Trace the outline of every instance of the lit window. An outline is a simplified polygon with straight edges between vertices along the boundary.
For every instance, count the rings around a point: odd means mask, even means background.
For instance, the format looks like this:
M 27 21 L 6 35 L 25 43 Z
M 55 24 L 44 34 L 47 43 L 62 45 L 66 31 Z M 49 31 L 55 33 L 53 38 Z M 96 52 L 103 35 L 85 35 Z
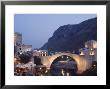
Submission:
M 82 53 L 81 51 L 80 55 L 84 55 L 83 51 Z
M 94 52 L 90 52 L 90 55 L 94 55 Z

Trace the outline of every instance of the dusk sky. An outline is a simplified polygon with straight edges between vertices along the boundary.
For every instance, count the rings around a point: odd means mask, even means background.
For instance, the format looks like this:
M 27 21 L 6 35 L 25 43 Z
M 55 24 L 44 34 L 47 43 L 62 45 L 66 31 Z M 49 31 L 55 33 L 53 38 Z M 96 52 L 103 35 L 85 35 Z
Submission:
M 32 45 L 33 48 L 39 48 L 43 46 L 53 34 L 55 30 L 56 30 L 61 26 L 69 24 L 77 24 L 83 21 L 88 19 L 97 17 L 96 14 L 15 14 L 14 19 L 14 31 L 17 32 L 21 33 L 23 38 L 23 44 Z

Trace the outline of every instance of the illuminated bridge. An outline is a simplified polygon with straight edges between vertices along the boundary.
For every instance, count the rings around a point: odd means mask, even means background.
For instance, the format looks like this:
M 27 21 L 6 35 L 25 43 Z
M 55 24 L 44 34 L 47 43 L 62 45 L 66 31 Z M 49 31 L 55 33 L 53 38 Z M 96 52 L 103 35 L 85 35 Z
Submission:
M 81 73 L 90 67 L 89 62 L 88 63 L 87 58 L 86 60 L 83 56 L 75 54 L 69 53 L 58 53 L 56 54 L 55 54 L 51 56 L 42 56 L 40 57 L 41 59 L 42 64 L 45 65 L 49 70 L 50 68 L 50 67 L 53 61 L 57 59 L 57 58 L 61 56 L 66 55 L 70 57 L 76 62 L 78 70 L 77 73 Z

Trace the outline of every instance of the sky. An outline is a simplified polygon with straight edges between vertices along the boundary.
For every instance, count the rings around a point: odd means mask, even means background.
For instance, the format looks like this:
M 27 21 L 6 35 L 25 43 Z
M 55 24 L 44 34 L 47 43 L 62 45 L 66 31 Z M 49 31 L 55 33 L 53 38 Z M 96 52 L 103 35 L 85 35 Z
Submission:
M 30 45 L 32 45 L 32 48 L 39 48 L 43 46 L 53 34 L 55 30 L 56 30 L 61 26 L 69 24 L 77 24 L 83 21 L 88 19 L 97 17 L 96 14 L 15 14 L 14 17 L 14 32 L 18 32 L 22 34 L 23 42 L 23 44 Z

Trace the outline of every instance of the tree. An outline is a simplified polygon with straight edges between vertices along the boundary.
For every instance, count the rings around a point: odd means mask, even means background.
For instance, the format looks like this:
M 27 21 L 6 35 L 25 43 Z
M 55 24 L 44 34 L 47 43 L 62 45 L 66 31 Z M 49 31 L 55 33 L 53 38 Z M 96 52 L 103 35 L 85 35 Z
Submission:
M 25 64 L 29 62 L 32 56 L 32 53 L 30 52 L 25 52 L 19 55 L 20 60 L 21 58 L 21 63 L 24 63 Z
M 42 65 L 41 60 L 42 59 L 37 56 L 34 56 L 34 61 L 36 65 Z

